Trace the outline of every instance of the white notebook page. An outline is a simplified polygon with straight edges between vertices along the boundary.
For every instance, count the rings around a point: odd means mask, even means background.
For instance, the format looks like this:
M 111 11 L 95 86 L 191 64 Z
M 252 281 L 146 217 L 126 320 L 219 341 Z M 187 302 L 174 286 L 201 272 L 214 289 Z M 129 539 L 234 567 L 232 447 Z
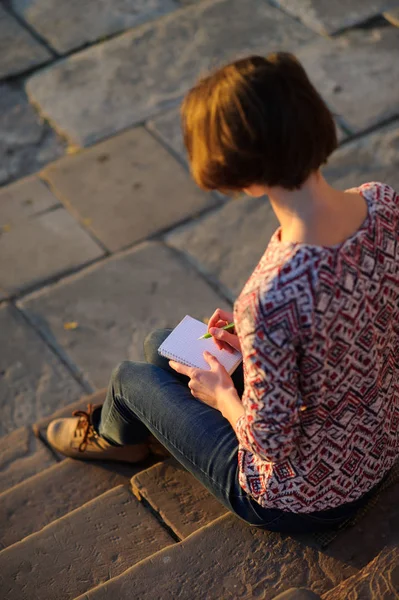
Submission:
M 207 332 L 207 325 L 198 320 L 186 315 L 159 347 L 158 351 L 160 355 L 184 364 L 206 370 L 210 368 L 203 356 L 203 352 L 207 350 L 220 361 L 230 375 L 240 363 L 242 359 L 242 355 L 237 351 L 232 354 L 225 350 L 219 350 L 212 338 L 201 340 L 197 339 Z

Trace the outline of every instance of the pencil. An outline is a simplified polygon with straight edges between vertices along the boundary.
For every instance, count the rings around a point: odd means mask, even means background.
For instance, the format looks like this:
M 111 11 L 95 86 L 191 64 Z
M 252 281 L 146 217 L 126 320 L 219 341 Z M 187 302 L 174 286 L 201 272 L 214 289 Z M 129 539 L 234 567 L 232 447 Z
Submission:
M 232 322 L 221 328 L 222 329 L 226 330 L 231 329 L 234 327 L 234 323 Z M 207 339 L 212 337 L 213 336 L 209 333 L 207 333 L 205 334 L 199 338 L 198 338 L 199 340 L 203 339 Z

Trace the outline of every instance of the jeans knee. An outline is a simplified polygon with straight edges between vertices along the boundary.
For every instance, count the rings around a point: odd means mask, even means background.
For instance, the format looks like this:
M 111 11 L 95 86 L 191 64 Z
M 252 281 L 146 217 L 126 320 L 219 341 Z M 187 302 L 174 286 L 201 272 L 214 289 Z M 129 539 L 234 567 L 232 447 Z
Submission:
M 144 353 L 146 361 L 151 364 L 155 364 L 159 358 L 158 351 L 159 347 L 170 333 L 173 329 L 157 329 L 148 334 L 144 342 Z
M 125 360 L 118 364 L 114 370 L 113 370 L 111 379 L 114 387 L 121 388 L 123 384 L 127 379 L 132 377 L 135 366 L 135 363 L 131 361 Z

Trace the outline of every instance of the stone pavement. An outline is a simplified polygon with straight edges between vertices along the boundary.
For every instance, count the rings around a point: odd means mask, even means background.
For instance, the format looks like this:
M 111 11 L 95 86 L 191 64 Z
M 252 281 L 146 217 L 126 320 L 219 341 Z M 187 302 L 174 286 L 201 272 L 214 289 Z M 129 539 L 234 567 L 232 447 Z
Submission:
M 94 0 L 66 2 L 59 0 L 0 0 L 0 411 L 0 436 L 4 436 L 4 490 L 54 464 L 48 453 L 32 436 L 30 424 L 106 385 L 112 368 L 123 359 L 141 360 L 144 335 L 154 328 L 174 325 L 187 313 L 205 320 L 217 306 L 229 308 L 263 252 L 277 223 L 267 198 L 237 200 L 199 191 L 190 178 L 180 130 L 178 108 L 182 97 L 198 76 L 210 68 L 244 55 L 282 49 L 296 52 L 334 113 L 341 145 L 324 171 L 331 182 L 344 189 L 369 180 L 384 180 L 399 189 L 399 58 L 398 0 L 244 0 Z M 92 476 L 93 485 L 82 504 L 107 490 Z M 194 532 L 182 519 L 177 534 Z M 209 508 L 210 521 L 219 517 L 218 507 Z M 117 475 L 109 485 L 114 489 L 123 481 Z M 135 485 L 144 488 L 145 475 Z M 198 523 L 205 523 L 197 506 Z

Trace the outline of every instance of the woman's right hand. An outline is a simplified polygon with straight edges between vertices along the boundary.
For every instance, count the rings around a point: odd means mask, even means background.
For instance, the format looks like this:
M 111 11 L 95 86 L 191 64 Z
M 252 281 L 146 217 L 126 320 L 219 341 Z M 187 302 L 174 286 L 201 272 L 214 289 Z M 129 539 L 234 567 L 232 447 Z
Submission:
M 234 317 L 232 312 L 228 312 L 218 308 L 213 314 L 209 320 L 208 325 L 208 331 L 212 336 L 215 343 L 220 350 L 225 350 L 231 353 L 233 353 L 235 349 L 241 352 L 240 343 L 234 329 L 226 330 L 220 329 L 233 321 Z

